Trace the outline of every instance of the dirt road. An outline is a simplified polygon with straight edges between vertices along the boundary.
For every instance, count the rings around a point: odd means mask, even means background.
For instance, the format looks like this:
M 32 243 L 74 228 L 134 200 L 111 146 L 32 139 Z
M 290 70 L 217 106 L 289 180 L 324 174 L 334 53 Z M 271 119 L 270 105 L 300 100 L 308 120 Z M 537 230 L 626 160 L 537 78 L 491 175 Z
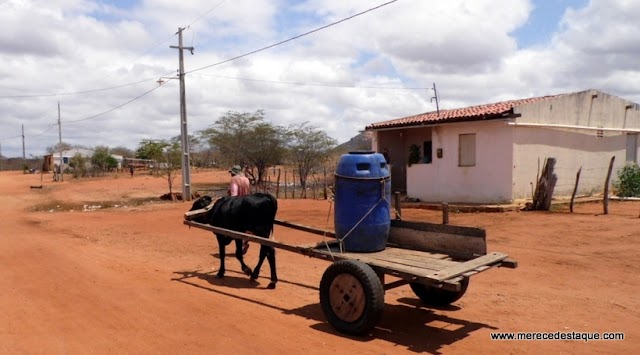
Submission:
M 143 175 L 74 180 L 69 177 L 62 183 L 50 182 L 52 176 L 29 175 L 13 172 L 1 172 L 0 183 L 0 353 L 25 353 L 70 354 L 101 353 L 164 354 L 301 354 L 351 353 L 355 354 L 468 353 L 530 354 L 551 353 L 578 354 L 592 353 L 629 354 L 640 348 L 640 202 L 611 202 L 609 215 L 602 215 L 601 204 L 578 205 L 572 215 L 568 211 L 450 214 L 450 223 L 486 228 L 490 251 L 503 251 L 519 262 L 519 269 L 494 269 L 472 277 L 468 293 L 447 310 L 422 308 L 408 286 L 387 291 L 383 319 L 369 337 L 348 337 L 335 332 L 325 321 L 319 305 L 318 284 L 328 262 L 284 251 L 277 252 L 280 281 L 276 290 L 267 290 L 268 278 L 261 278 L 259 285 L 251 284 L 234 259 L 228 259 L 227 278 L 215 279 L 217 246 L 212 234 L 183 226 L 182 217 L 190 204 L 180 202 L 134 203 L 167 192 L 166 180 Z M 624 332 L 625 341 L 491 341 L 491 332 Z M 278 218 L 323 228 L 333 224 L 326 201 L 280 200 Z M 276 227 L 276 239 L 301 244 L 319 241 L 319 237 Z M 404 219 L 439 222 L 439 212 L 419 210 L 404 210 Z M 192 172 L 192 182 L 227 181 L 226 172 Z M 249 265 L 256 264 L 258 247 L 254 244 L 247 255 Z M 269 275 L 265 265 L 262 276 Z

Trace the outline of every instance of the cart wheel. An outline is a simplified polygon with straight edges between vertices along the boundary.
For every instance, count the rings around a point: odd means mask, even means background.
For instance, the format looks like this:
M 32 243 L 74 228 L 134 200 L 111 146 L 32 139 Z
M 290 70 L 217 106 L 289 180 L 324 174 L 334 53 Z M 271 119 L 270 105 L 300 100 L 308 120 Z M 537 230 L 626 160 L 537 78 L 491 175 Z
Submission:
M 349 334 L 361 335 L 371 330 L 380 319 L 384 305 L 384 291 L 380 279 L 370 266 L 362 262 L 350 260 L 341 260 L 330 265 L 324 273 L 320 283 L 320 301 L 323 312 L 329 323 L 338 331 Z
M 469 278 L 467 277 L 460 281 L 461 288 L 460 291 L 449 291 L 426 285 L 419 283 L 410 283 L 410 286 L 413 291 L 424 304 L 434 306 L 446 306 L 460 299 L 465 293 L 469 284 Z

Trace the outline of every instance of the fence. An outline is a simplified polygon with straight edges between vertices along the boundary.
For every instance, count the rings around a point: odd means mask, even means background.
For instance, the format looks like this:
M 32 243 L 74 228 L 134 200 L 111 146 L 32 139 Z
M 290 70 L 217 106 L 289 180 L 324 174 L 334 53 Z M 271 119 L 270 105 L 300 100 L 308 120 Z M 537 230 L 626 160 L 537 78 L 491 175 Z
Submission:
M 252 187 L 252 191 L 270 193 L 280 199 L 327 199 L 333 194 L 332 189 L 334 181 L 333 174 L 328 174 L 326 168 L 320 173 L 315 173 L 311 174 L 307 177 L 305 190 L 302 188 L 299 177 L 296 173 L 294 169 L 280 168 L 272 168 L 268 169 L 262 183 Z
M 252 184 L 251 189 L 252 192 L 258 192 L 269 193 L 279 199 L 329 199 L 333 194 L 333 188 L 334 178 L 332 173 L 328 173 L 326 169 L 319 173 L 310 174 L 307 179 L 305 189 L 302 188 L 299 179 L 294 170 L 290 168 L 279 167 L 277 168 L 269 168 L 263 178 L 263 182 L 259 184 Z M 209 195 L 215 198 L 224 196 L 228 194 L 228 183 L 216 183 L 208 185 L 199 184 L 194 186 L 195 193 L 199 195 L 204 194 Z

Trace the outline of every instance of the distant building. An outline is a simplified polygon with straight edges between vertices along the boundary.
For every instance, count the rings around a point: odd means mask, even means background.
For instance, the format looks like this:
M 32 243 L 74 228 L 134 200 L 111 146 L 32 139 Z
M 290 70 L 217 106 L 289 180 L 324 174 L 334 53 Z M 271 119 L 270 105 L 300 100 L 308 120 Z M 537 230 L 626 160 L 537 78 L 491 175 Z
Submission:
M 71 160 L 74 156 L 79 155 L 86 159 L 90 165 L 90 160 L 94 153 L 94 151 L 89 149 L 74 148 L 68 150 L 62 151 L 62 155 L 59 151 L 51 154 L 44 155 L 43 170 L 46 171 L 53 171 L 55 166 L 60 164 L 60 154 L 62 157 L 63 169 L 68 168 Z M 117 169 L 122 169 L 123 161 L 123 156 L 119 155 L 115 155 L 111 155 L 118 163 Z

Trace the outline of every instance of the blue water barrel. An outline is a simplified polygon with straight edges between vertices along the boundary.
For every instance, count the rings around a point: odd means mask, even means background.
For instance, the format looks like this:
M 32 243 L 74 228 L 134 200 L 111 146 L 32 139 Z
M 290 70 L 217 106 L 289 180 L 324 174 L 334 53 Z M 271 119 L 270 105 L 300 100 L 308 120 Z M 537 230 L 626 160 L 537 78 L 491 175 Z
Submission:
M 334 217 L 336 238 L 343 240 L 344 250 L 352 252 L 373 252 L 385 249 L 390 229 L 391 182 L 389 168 L 383 155 L 369 151 L 355 151 L 341 156 L 336 169 L 335 178 L 335 202 Z

